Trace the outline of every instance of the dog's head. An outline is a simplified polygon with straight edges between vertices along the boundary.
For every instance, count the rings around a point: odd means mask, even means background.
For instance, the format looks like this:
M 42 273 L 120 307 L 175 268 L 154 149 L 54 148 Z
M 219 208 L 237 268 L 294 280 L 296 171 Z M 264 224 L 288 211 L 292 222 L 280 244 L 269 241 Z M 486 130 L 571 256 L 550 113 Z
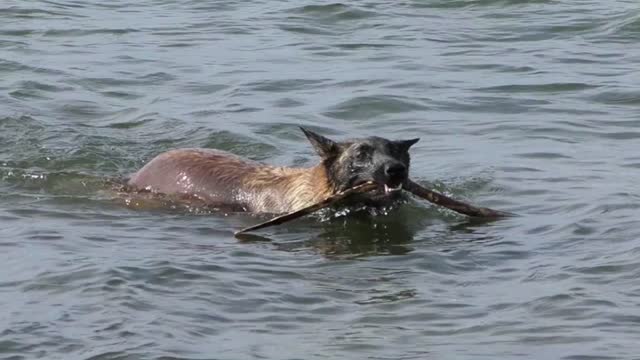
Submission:
M 342 191 L 365 182 L 372 181 L 379 185 L 378 195 L 389 196 L 400 191 L 408 178 L 410 163 L 409 149 L 420 139 L 402 140 L 390 140 L 375 136 L 341 142 L 337 142 L 303 128 L 301 128 L 304 133 L 322 159 L 322 163 L 326 169 L 329 180 L 336 191 Z

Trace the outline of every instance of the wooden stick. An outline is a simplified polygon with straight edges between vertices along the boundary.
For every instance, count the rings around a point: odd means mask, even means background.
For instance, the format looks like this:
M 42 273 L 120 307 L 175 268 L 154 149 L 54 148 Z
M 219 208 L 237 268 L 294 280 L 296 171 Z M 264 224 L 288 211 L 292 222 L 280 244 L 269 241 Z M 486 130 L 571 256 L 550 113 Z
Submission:
M 512 216 L 514 214 L 482 207 L 476 207 L 448 197 L 432 190 L 427 189 L 409 179 L 405 185 L 404 190 L 408 191 L 421 198 L 459 213 L 473 217 L 492 218 L 498 218 Z M 281 215 L 269 220 L 240 230 L 235 233 L 236 236 L 248 232 L 284 223 L 304 216 L 316 211 L 330 206 L 344 199 L 353 195 L 368 192 L 377 189 L 379 186 L 372 182 L 367 182 L 331 196 L 322 201 L 293 212 Z
M 462 214 L 474 217 L 497 218 L 513 216 L 514 214 L 482 207 L 476 207 L 448 197 L 437 192 L 425 188 L 409 179 L 406 184 L 405 189 L 417 196 L 435 204 L 442 206 Z
M 256 230 L 275 225 L 278 225 L 288 221 L 296 219 L 318 210 L 332 205 L 350 196 L 371 191 L 377 188 L 379 186 L 372 182 L 367 182 L 331 196 L 320 202 L 311 205 L 296 211 L 279 216 L 267 221 L 242 229 L 236 232 L 235 235 L 241 234 L 250 231 Z

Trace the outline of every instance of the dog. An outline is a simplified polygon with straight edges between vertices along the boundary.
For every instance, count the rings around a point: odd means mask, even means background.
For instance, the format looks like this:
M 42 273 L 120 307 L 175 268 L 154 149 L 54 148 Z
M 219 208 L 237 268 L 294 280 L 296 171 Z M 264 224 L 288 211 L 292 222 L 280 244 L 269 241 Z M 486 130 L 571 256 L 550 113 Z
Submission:
M 374 136 L 338 142 L 301 127 L 302 131 L 321 159 L 317 165 L 307 168 L 277 167 L 249 160 L 221 150 L 196 148 L 171 150 L 156 156 L 130 178 L 127 183 L 133 189 L 163 194 L 193 197 L 208 205 L 229 208 L 244 212 L 277 214 L 291 212 L 321 201 L 330 196 L 371 180 L 379 186 L 372 194 L 363 195 L 362 202 L 371 205 L 385 204 L 398 198 L 403 186 L 408 180 L 410 161 L 409 149 L 420 139 L 392 140 Z

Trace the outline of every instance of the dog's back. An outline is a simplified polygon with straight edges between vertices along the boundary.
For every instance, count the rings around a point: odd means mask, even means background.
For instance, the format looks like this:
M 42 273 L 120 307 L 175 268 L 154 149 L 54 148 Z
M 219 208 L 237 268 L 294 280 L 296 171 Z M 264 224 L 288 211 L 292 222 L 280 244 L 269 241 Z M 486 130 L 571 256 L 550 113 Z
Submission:
M 226 152 L 212 149 L 179 149 L 166 152 L 157 156 L 132 176 L 127 184 L 133 187 L 165 194 L 173 194 L 194 196 L 210 205 L 228 207 L 253 212 L 281 213 L 295 210 L 320 200 L 331 194 L 323 167 L 303 169 L 275 167 L 248 160 Z

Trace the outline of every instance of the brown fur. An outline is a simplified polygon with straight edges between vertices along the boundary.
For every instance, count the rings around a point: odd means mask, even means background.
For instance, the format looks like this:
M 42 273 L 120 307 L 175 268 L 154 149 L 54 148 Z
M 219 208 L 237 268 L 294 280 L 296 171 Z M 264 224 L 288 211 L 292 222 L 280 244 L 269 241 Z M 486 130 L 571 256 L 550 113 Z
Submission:
M 325 168 L 321 163 L 311 168 L 297 168 L 275 167 L 244 159 L 226 152 L 210 149 L 179 149 L 160 154 L 131 177 L 128 184 L 133 187 L 159 193 L 192 195 L 210 205 L 232 206 L 238 210 L 265 213 L 281 213 L 294 211 L 322 200 L 335 192 L 329 181 Z
M 251 212 L 272 213 L 292 212 L 321 201 L 330 196 L 363 183 L 373 181 L 379 185 L 378 196 L 371 196 L 361 199 L 363 203 L 377 206 L 395 198 L 408 178 L 410 158 L 408 150 L 418 139 L 392 141 L 375 136 L 341 142 L 336 142 L 306 129 L 300 128 L 322 160 L 316 166 L 305 168 L 276 167 L 245 159 L 223 151 L 208 149 L 179 149 L 160 154 L 132 176 L 127 184 L 133 188 L 180 197 L 194 197 L 210 206 Z

